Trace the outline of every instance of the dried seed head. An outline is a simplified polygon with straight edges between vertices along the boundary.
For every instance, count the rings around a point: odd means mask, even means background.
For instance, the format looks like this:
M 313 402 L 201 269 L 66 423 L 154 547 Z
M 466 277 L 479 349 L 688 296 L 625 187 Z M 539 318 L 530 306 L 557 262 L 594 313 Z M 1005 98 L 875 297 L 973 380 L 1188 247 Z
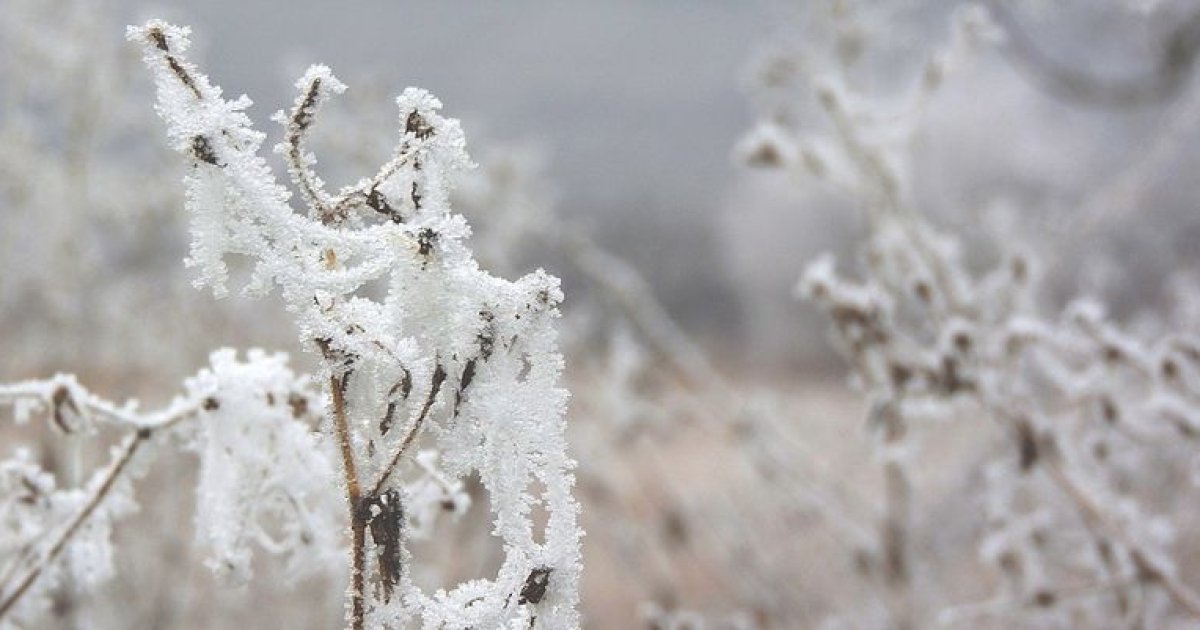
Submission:
M 546 566 L 542 566 L 532 570 L 528 576 L 522 588 L 518 602 L 521 604 L 539 604 L 544 597 L 546 593 L 552 569 Z
M 426 257 L 430 256 L 434 249 L 438 238 L 438 234 L 433 228 L 422 228 L 419 232 L 417 237 L 418 249 L 419 254 Z
M 215 166 L 220 166 L 215 153 L 208 139 L 202 135 L 197 135 L 192 138 L 191 147 L 192 155 L 199 161 Z
M 363 514 L 359 517 L 366 522 L 378 553 L 377 557 L 384 602 L 389 601 L 395 587 L 399 582 L 402 575 L 404 510 L 401 494 L 396 490 L 388 490 L 378 496 L 364 498 L 361 507 Z
M 419 140 L 425 140 L 434 134 L 434 129 L 424 118 L 419 112 L 414 110 L 407 115 L 405 126 L 405 132 L 414 134 Z

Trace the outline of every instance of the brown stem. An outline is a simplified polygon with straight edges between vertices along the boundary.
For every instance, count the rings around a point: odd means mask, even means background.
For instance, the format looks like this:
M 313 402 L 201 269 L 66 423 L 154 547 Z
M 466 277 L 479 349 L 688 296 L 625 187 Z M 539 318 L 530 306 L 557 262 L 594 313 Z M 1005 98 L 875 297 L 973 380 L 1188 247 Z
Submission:
M 341 190 L 330 211 L 332 215 L 339 216 L 345 213 L 357 203 L 366 203 L 371 191 L 376 190 L 381 184 L 394 175 L 407 164 L 412 156 L 413 148 L 409 143 L 405 142 L 395 157 L 387 163 L 383 165 L 375 176 L 361 184 Z
M 430 389 L 423 405 L 411 428 L 396 450 L 371 490 L 371 496 L 378 496 L 391 475 L 398 465 L 407 449 L 414 443 L 446 377 L 446 371 L 439 362 L 436 367 L 432 377 Z
M 908 539 L 911 488 L 908 476 L 901 463 L 892 461 L 884 465 L 885 485 L 885 516 L 882 524 L 881 537 L 883 556 L 883 579 L 887 589 L 894 628 L 906 630 L 913 627 L 911 593 L 911 572 Z
M 351 602 L 350 627 L 354 630 L 363 630 L 365 624 L 365 549 L 366 515 L 361 508 L 362 504 L 362 494 L 357 475 L 345 405 L 343 381 L 347 374 L 331 376 L 329 380 L 333 411 L 333 422 L 339 445 L 343 464 L 343 472 L 349 507 L 352 537 L 351 554 L 352 559 L 351 572 Z

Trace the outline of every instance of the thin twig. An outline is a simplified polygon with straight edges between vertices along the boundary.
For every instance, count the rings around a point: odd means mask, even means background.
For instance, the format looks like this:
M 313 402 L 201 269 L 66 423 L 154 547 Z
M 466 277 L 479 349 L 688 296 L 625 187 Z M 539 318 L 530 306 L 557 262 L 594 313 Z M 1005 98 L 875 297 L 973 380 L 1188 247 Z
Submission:
M 150 429 L 140 429 L 129 436 L 119 456 L 109 468 L 100 484 L 89 498 L 84 506 L 61 532 L 37 564 L 30 568 L 18 582 L 16 588 L 0 604 L 0 619 L 10 612 L 17 602 L 32 586 L 52 562 L 56 560 L 73 536 L 96 509 L 114 486 L 115 482 L 144 442 L 148 440 L 151 434 Z
M 1179 580 L 1170 569 L 1131 537 L 1125 529 L 1111 519 L 1101 506 L 1079 483 L 1067 473 L 1062 464 L 1062 454 L 1056 440 L 1049 442 L 1052 452 L 1037 459 L 1048 477 L 1070 500 L 1087 525 L 1104 531 L 1120 544 L 1127 548 L 1137 568 L 1153 581 L 1161 584 L 1172 600 L 1194 617 L 1200 619 L 1200 596 Z M 977 395 L 975 399 L 993 414 L 1007 424 L 1015 425 L 1023 420 L 1014 416 L 1000 404 L 983 395 Z
M 302 98 L 298 100 L 289 117 L 286 127 L 286 141 L 289 147 L 286 155 L 290 173 L 295 184 L 300 188 L 309 204 L 319 212 L 318 216 L 325 221 L 333 220 L 332 212 L 328 206 L 329 198 L 319 178 L 305 162 L 304 155 L 304 141 L 308 130 L 311 126 L 319 102 L 322 77 L 314 77 L 306 89 Z
M 65 384 L 62 378 L 57 377 L 48 381 L 33 381 L 6 388 L 6 395 L 0 400 L 0 404 L 11 404 L 20 399 L 36 398 L 45 399 L 51 390 L 45 388 L 45 384 L 52 384 L 56 387 L 71 387 L 73 399 L 84 409 L 106 417 L 117 423 L 135 428 L 120 456 L 110 468 L 97 490 L 37 563 L 18 582 L 18 586 L 0 605 L 0 620 L 5 615 L 36 581 L 45 570 L 59 555 L 73 536 L 104 499 L 127 464 L 143 443 L 151 437 L 153 431 L 170 427 L 193 416 L 202 408 L 199 400 L 178 400 L 159 412 L 141 417 L 132 416 L 111 403 L 92 394 L 76 383 Z
M 1128 549 L 1138 570 L 1155 582 L 1161 585 L 1173 601 L 1194 617 L 1200 619 L 1200 597 L 1186 585 L 1179 580 L 1172 570 L 1132 539 L 1126 530 L 1112 521 L 1096 501 L 1052 458 L 1048 458 L 1044 468 L 1048 475 L 1065 494 L 1073 501 L 1079 512 L 1089 523 L 1106 531 Z
M 370 496 L 378 496 L 382 488 L 398 465 L 406 451 L 415 441 L 446 377 L 446 372 L 439 363 L 435 369 L 426 399 L 411 428 L 399 445 L 378 479 L 373 485 Z

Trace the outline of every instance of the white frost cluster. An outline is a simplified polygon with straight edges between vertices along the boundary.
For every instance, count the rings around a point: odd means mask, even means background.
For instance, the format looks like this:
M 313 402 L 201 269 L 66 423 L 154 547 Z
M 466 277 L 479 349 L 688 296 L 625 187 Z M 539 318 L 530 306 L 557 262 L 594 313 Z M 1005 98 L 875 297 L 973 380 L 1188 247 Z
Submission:
M 288 556 L 289 578 L 324 569 L 339 548 L 338 535 L 342 527 L 339 518 L 333 461 L 311 429 L 314 414 L 320 415 L 321 401 L 304 378 L 296 378 L 287 365 L 287 355 L 250 350 L 246 362 L 239 362 L 233 349 L 225 349 L 212 353 L 211 366 L 185 382 L 189 396 L 202 401 L 197 421 L 186 426 L 189 448 L 198 454 L 201 464 L 197 497 L 196 526 L 198 541 L 211 553 L 207 562 L 213 570 L 238 582 L 250 578 L 251 544 Z

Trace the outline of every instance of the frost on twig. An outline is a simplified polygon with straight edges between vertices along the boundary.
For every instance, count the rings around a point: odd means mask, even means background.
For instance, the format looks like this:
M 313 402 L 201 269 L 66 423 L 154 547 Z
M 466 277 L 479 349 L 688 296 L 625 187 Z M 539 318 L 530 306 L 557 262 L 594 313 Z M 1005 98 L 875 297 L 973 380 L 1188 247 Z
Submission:
M 306 428 L 320 400 L 304 378 L 297 378 L 287 367 L 286 356 L 251 351 L 244 363 L 230 349 L 213 353 L 212 366 L 186 382 L 186 392 L 159 411 L 141 412 L 133 402 L 120 406 L 96 396 L 67 375 L 0 386 L 0 406 L 12 406 L 17 422 L 28 422 L 33 415 L 43 416 L 56 432 L 93 437 L 104 427 L 124 433 L 107 463 L 78 488 L 60 487 L 53 474 L 41 469 L 24 450 L 0 465 L 0 625 L 32 623 L 43 613 L 55 588 L 66 582 L 83 591 L 91 590 L 112 575 L 114 521 L 137 509 L 132 481 L 144 474 L 148 460 L 160 447 L 181 439 L 199 449 L 202 472 L 199 493 L 199 537 L 214 567 L 247 573 L 251 541 L 273 553 L 292 553 L 292 574 L 297 576 L 337 548 L 309 532 L 320 515 L 310 511 L 328 485 L 313 480 L 329 467 L 321 447 Z M 302 533 L 279 541 L 267 541 L 267 525 L 282 525 L 285 533 L 302 528 Z
M 188 264 L 199 268 L 198 282 L 223 295 L 229 276 L 226 257 L 241 254 L 254 265 L 247 290 L 259 294 L 277 287 L 297 323 L 302 342 L 322 359 L 322 380 L 329 389 L 329 430 L 338 450 L 351 527 L 351 581 L 348 618 L 353 628 L 420 621 L 427 627 L 495 627 L 512 622 L 556 628 L 576 626 L 579 543 L 571 462 L 566 455 L 563 415 L 567 393 L 557 385 L 562 366 L 553 325 L 561 295 L 557 280 L 539 271 L 511 283 L 481 271 L 463 241 L 470 231 L 462 217 L 451 213 L 448 201 L 453 176 L 470 165 L 459 123 L 440 114 L 441 103 L 426 91 L 409 87 L 397 100 L 401 133 L 393 156 L 374 174 L 331 194 L 315 171 L 316 161 L 303 142 L 321 104 L 344 88 L 326 67 L 314 66 L 298 84 L 300 93 L 291 112 L 275 115 L 286 131 L 279 149 L 309 212 L 299 213 L 258 152 L 265 136 L 251 128 L 245 96 L 229 101 L 185 57 L 189 30 L 155 21 L 129 31 L 129 39 L 140 43 L 158 85 L 158 111 L 166 122 L 171 144 L 192 162 L 185 180 L 194 236 Z M 409 515 L 419 506 L 406 479 L 430 478 L 415 449 L 425 439 L 437 445 L 441 470 L 452 481 L 476 472 L 492 499 L 496 535 L 504 542 L 505 560 L 494 579 L 466 582 L 449 591 L 423 592 L 411 580 L 407 547 Z M 544 531 L 537 531 L 530 512 L 539 503 L 549 515 Z

